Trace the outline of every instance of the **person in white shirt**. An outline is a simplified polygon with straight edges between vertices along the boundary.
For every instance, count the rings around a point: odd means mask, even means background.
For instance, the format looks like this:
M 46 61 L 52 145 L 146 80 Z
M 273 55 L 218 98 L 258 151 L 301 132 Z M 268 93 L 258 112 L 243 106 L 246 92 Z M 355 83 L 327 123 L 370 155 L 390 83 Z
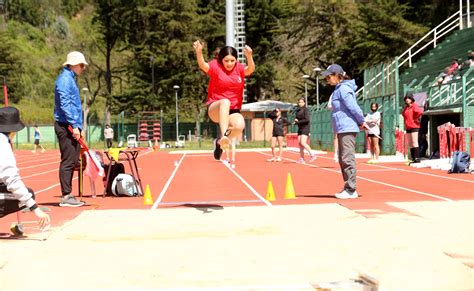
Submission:
M 104 137 L 106 141 L 107 147 L 107 148 L 111 148 L 112 146 L 113 139 L 114 135 L 114 131 L 113 130 L 110 126 L 111 125 L 107 124 L 105 129 L 104 130 Z
M 365 121 L 369 127 L 368 134 L 370 150 L 371 154 L 371 159 L 367 162 L 372 164 L 378 163 L 380 151 L 379 142 L 380 130 L 381 116 L 380 112 L 377 111 L 379 107 L 377 103 L 371 103 L 371 112 L 365 117 Z
M 11 141 L 16 133 L 25 127 L 21 121 L 19 115 L 19 111 L 14 107 L 4 107 L 0 109 L 0 160 L 2 161 L 0 164 L 0 218 L 27 208 L 32 211 L 38 218 L 39 229 L 43 230 L 50 225 L 50 216 L 41 210 L 36 203 L 33 191 L 25 186 L 19 174 L 19 171 L 16 165 L 16 161 L 12 150 Z

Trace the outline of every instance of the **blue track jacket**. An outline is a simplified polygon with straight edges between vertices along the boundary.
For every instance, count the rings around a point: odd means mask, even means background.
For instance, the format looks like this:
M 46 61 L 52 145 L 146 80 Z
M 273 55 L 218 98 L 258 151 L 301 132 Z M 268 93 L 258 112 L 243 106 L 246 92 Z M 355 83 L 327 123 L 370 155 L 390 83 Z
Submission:
M 354 80 L 344 80 L 336 86 L 332 96 L 332 115 L 331 113 L 333 129 L 335 133 L 359 132 L 359 127 L 364 121 L 364 116 L 362 111 L 357 103 L 355 95 L 355 91 L 357 87 Z
M 82 131 L 83 123 L 83 116 L 79 89 L 76 83 L 75 76 L 76 74 L 68 68 L 66 66 L 55 81 L 55 98 L 54 117 L 57 122 L 66 123 L 70 124 L 74 128 L 78 128 Z

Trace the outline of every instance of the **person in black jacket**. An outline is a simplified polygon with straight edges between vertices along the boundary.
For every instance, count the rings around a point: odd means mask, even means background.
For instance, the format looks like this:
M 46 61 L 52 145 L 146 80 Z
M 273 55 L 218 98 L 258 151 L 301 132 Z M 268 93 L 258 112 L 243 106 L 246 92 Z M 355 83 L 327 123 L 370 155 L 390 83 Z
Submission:
M 298 108 L 296 113 L 294 122 L 298 127 L 298 137 L 300 152 L 300 159 L 296 162 L 301 164 L 305 164 L 304 154 L 304 150 L 306 149 L 310 156 L 308 162 L 312 162 L 316 159 L 316 155 L 312 153 L 311 149 L 307 142 L 310 134 L 310 119 L 311 115 L 306 105 L 304 98 L 298 98 Z
M 275 110 L 271 112 L 268 116 L 273 122 L 272 138 L 271 139 L 272 158 L 267 161 L 272 162 L 280 162 L 281 160 L 283 143 L 284 131 L 284 126 L 290 123 L 288 121 L 285 117 L 281 117 L 281 112 L 280 108 L 276 108 Z M 275 152 L 275 148 L 277 141 L 279 146 L 279 152 L 278 157 Z

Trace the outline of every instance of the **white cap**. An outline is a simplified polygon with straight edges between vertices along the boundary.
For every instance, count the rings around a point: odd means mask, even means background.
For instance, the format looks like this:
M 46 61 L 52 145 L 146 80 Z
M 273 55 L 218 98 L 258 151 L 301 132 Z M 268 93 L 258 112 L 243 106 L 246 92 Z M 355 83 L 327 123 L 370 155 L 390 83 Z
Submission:
M 79 52 L 75 51 L 72 52 L 71 52 L 67 55 L 67 59 L 63 66 L 70 65 L 74 65 L 83 64 L 88 65 L 83 54 Z

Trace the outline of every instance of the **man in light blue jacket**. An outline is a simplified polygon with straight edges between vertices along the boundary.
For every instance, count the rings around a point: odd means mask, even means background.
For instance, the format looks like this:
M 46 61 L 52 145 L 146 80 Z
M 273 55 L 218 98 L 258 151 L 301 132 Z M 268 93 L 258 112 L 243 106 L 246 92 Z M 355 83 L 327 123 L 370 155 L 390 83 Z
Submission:
M 72 179 L 75 166 L 78 162 L 80 153 L 80 147 L 78 140 L 82 137 L 83 117 L 81 101 L 79 89 L 76 82 L 76 77 L 84 71 L 87 63 L 83 54 L 79 52 L 70 52 L 67 56 L 67 61 L 63 64 L 64 68 L 56 80 L 55 85 L 55 105 L 54 109 L 55 131 L 58 138 L 61 156 L 60 170 L 59 174 L 62 196 L 59 206 L 76 207 L 84 205 L 84 202 L 78 200 L 71 194 L 72 190 Z M 70 125 L 72 132 L 68 129 Z
M 335 90 L 332 95 L 332 99 L 331 103 L 332 109 L 331 115 L 333 128 L 338 137 L 338 152 L 339 162 L 344 182 L 344 189 L 335 195 L 338 199 L 348 199 L 357 198 L 358 194 L 356 190 L 356 171 L 355 148 L 355 142 L 357 134 L 365 124 L 363 113 L 357 103 L 355 95 L 356 86 L 355 81 L 350 79 L 340 65 L 334 64 L 327 68 L 322 74 L 330 86 L 335 86 Z

